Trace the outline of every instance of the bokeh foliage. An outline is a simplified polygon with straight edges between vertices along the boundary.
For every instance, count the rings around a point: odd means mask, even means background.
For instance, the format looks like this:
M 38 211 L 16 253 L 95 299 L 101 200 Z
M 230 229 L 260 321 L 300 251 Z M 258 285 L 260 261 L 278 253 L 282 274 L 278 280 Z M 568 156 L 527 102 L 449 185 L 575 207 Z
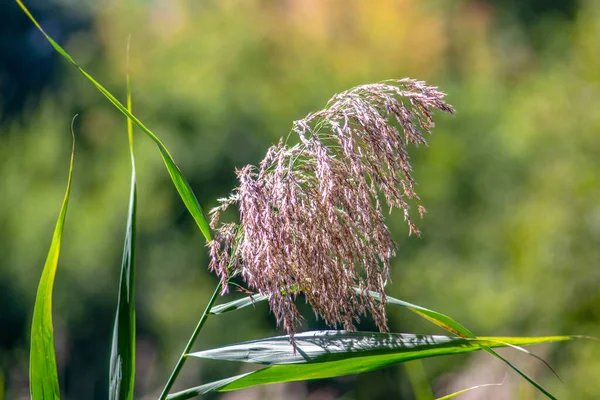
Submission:
M 132 33 L 131 72 L 137 116 L 164 140 L 206 209 L 235 185 L 234 168 L 259 161 L 268 146 L 290 130 L 291 122 L 320 107 L 332 94 L 357 84 L 410 75 L 441 87 L 457 110 L 456 118 L 441 117 L 429 146 L 413 152 L 415 175 L 428 214 L 420 224 L 424 239 L 409 238 L 400 215 L 389 219 L 400 248 L 392 269 L 391 295 L 447 313 L 481 335 L 541 335 L 578 333 L 599 336 L 600 312 L 600 113 L 600 6 L 595 0 L 580 1 L 571 13 L 547 12 L 523 20 L 515 9 L 478 1 L 316 0 L 271 2 L 256 0 L 194 1 L 120 2 L 79 10 L 92 16 L 88 29 L 64 36 L 61 42 L 78 62 L 115 93 L 125 94 L 125 42 Z M 36 287 L 64 187 L 65 163 L 69 156 L 71 117 L 77 112 L 78 159 L 53 300 L 60 384 L 67 398 L 105 398 L 112 321 L 117 290 L 129 184 L 129 162 L 124 118 L 65 63 L 60 64 L 60 91 L 51 87 L 23 102 L 20 118 L 4 118 L 0 130 L 0 305 L 0 366 L 7 398 L 27 398 L 27 338 Z M 136 393 L 156 397 L 217 281 L 207 271 L 205 242 L 174 190 L 152 143 L 140 134 L 135 146 L 138 169 L 138 373 Z M 564 385 L 539 365 L 530 370 L 558 398 L 596 399 L 600 394 L 600 350 L 596 344 L 583 342 L 541 348 L 540 353 L 558 370 Z M 322 391 L 349 398 L 413 398 L 403 370 L 399 368 L 290 388 L 299 393 Z M 198 350 L 279 333 L 264 306 L 210 320 L 200 338 Z M 426 371 L 439 395 L 446 394 L 444 382 L 467 372 L 473 363 L 494 361 L 459 357 L 425 362 Z M 181 388 L 236 373 L 233 365 L 190 361 L 179 384 Z M 432 328 L 405 314 L 389 310 L 391 330 L 431 332 Z M 515 382 L 511 395 L 534 396 Z M 503 372 L 472 384 L 501 381 Z M 323 327 L 307 313 L 306 328 Z M 24 68 L 33 71 L 40 67 L 31 61 Z

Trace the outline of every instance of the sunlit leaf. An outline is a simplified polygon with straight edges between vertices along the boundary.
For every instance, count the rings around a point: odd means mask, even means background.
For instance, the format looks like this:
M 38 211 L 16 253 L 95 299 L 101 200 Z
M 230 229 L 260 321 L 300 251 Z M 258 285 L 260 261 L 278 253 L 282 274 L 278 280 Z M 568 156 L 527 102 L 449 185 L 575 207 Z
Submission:
M 463 353 L 481 350 L 487 347 L 505 347 L 508 343 L 521 346 L 558 341 L 570 340 L 574 337 L 562 336 L 524 338 L 502 337 L 504 338 L 484 337 L 477 339 L 431 335 L 392 334 L 368 332 L 328 331 L 316 331 L 299 334 L 294 337 L 296 348 L 295 352 L 289 341 L 289 336 L 281 336 L 235 344 L 215 349 L 189 354 L 196 357 L 270 365 L 260 370 L 204 385 L 171 395 L 169 399 L 180 399 L 189 398 L 210 391 L 231 391 L 258 385 L 303 380 L 328 378 L 371 371 L 407 361 L 437 356 Z
M 54 337 L 52 317 L 52 299 L 53 287 L 59 259 L 63 229 L 69 200 L 74 160 L 74 147 L 75 143 L 73 134 L 73 143 L 66 191 L 54 232 L 51 244 L 39 283 L 35 302 L 31 332 L 30 359 L 30 388 L 32 400 L 43 399 L 60 399 L 60 393 L 54 345 Z
M 505 347 L 509 345 L 517 345 L 521 346 L 559 341 L 572 340 L 571 336 L 525 337 L 481 337 L 477 339 L 471 339 L 438 335 L 424 335 L 370 332 L 360 332 L 333 330 L 311 331 L 294 335 L 295 351 L 290 342 L 290 336 L 286 335 L 228 345 L 222 347 L 189 354 L 192 357 L 270 365 L 289 364 L 319 363 L 343 360 L 354 357 L 379 356 L 399 353 L 408 354 L 415 352 L 427 351 L 432 356 L 440 349 L 446 354 L 454 352 L 460 353 L 478 350 L 484 347 Z
M 118 301 L 113 332 L 113 337 L 110 364 L 109 379 L 109 400 L 128 400 L 133 399 L 135 371 L 135 345 L 136 329 L 135 320 L 136 316 L 135 307 L 135 254 L 136 232 L 136 219 L 137 199 L 135 162 L 133 150 L 133 136 L 131 119 L 127 118 L 127 126 L 131 164 L 131 182 L 128 215 L 120 277 Z M 131 96 L 130 77 L 128 71 L 127 76 L 127 99 L 128 109 L 131 113 L 132 105 Z M 127 54 L 129 55 L 129 41 Z

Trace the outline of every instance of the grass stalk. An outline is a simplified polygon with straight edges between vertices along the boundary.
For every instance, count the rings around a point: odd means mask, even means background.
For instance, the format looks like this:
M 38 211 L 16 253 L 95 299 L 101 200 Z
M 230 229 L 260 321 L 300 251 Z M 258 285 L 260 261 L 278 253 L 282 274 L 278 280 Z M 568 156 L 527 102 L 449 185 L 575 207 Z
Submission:
M 221 283 L 218 283 L 202 315 L 179 359 L 158 400 L 165 400 L 183 367 L 190 351 L 204 325 L 210 314 L 210 311 L 221 290 Z

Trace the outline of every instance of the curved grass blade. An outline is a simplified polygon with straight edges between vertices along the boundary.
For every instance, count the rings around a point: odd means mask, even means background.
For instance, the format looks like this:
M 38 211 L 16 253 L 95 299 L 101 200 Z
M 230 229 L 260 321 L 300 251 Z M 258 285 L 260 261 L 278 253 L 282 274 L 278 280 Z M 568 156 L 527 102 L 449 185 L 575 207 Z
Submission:
M 494 337 L 476 339 L 431 335 L 390 334 L 366 332 L 328 331 L 316 331 L 295 335 L 296 354 L 289 342 L 289 335 L 241 343 L 216 349 L 190 354 L 190 356 L 271 365 L 260 370 L 214 382 L 171 395 L 168 399 L 180 399 L 189 398 L 210 391 L 232 391 L 258 385 L 303 380 L 328 378 L 371 371 L 407 361 L 437 356 L 463 353 L 476 351 L 491 347 L 505 347 L 500 341 L 517 345 L 526 345 L 574 339 L 573 337 L 561 336 L 530 338 L 503 338 L 497 341 Z
M 178 192 L 186 207 L 194 219 L 207 241 L 211 241 L 211 235 L 210 230 L 202 209 L 198 201 L 189 184 L 175 163 L 172 157 L 166 148 L 154 133 L 153 133 L 121 103 L 106 89 L 76 63 L 68 53 L 45 32 L 30 12 L 20 0 L 15 0 L 30 19 L 53 47 L 60 54 L 79 70 L 115 107 L 125 115 L 149 137 L 154 141 L 158 148 L 171 178 Z
M 465 338 L 476 338 L 476 335 L 455 320 L 443 314 L 417 305 L 400 300 L 390 296 L 386 296 L 386 302 L 389 304 L 398 305 L 409 309 L 422 317 L 448 331 L 458 336 Z M 367 291 L 368 294 L 377 301 L 381 301 L 381 294 L 373 291 Z M 355 291 L 360 292 L 360 289 L 354 288 Z
M 465 338 L 478 338 L 473 333 L 459 323 L 444 314 L 391 297 L 387 297 L 387 302 L 391 304 L 399 305 L 407 308 L 424 318 L 450 332 Z M 482 349 L 504 362 L 512 369 L 520 375 L 550 399 L 556 398 L 551 394 L 542 386 L 507 360 L 502 357 L 490 347 L 497 347 L 495 346 L 483 346 Z M 376 292 L 369 292 L 369 295 L 377 300 L 381 301 L 381 295 Z M 517 347 L 520 345 L 507 342 L 506 346 Z M 542 360 L 548 367 L 556 375 L 554 371 L 546 362 Z M 531 353 L 527 353 L 539 360 L 541 359 Z M 578 338 L 571 335 L 570 339 Z
M 494 356 L 502 361 L 506 364 L 530 383 L 549 398 L 554 400 L 558 400 L 553 395 L 532 378 L 531 378 L 511 363 L 496 352 L 492 349 L 488 347 L 483 348 L 483 349 Z
M 456 397 L 462 394 L 464 394 L 470 391 L 482 388 L 489 387 L 497 386 L 501 386 L 505 383 L 503 382 L 500 383 L 486 384 L 477 385 L 466 389 L 461 390 L 445 396 L 435 399 L 438 400 L 448 400 Z
M 57 269 L 63 231 L 70 194 L 74 159 L 75 139 L 72 125 L 72 132 L 73 142 L 66 190 L 62 205 L 56 225 L 50 247 L 38 287 L 34 309 L 31 331 L 30 360 L 30 392 L 32 400 L 43 399 L 59 399 L 60 395 L 54 343 L 52 316 L 52 296 L 54 281 Z
M 528 356 L 532 357 L 541 362 L 556 376 L 558 380 L 562 382 L 562 380 L 558 374 L 552 367 L 549 363 L 542 358 L 522 347 L 517 345 L 513 345 L 508 343 L 503 343 L 507 345 L 506 346 L 522 352 L 528 355 Z M 572 337 L 575 338 L 577 337 Z
M 188 354 L 193 357 L 229 361 L 268 365 L 321 363 L 346 360 L 350 358 L 387 355 L 400 353 L 407 354 L 424 351 L 433 355 L 439 351 L 448 354 L 480 350 L 484 347 L 524 346 L 551 342 L 571 340 L 571 336 L 523 337 L 483 337 L 472 339 L 439 335 L 422 335 L 391 333 L 327 330 L 305 332 L 294 336 L 295 349 L 290 344 L 290 336 L 286 335 L 238 343 L 217 348 Z
M 184 390 L 167 396 L 167 400 L 181 400 L 188 399 L 205 394 L 213 391 L 217 391 L 221 388 L 230 383 L 253 373 L 251 372 L 216 381 L 196 387 Z
M 131 119 L 127 117 L 127 127 L 131 165 L 131 183 L 128 216 L 121 269 L 118 300 L 113 333 L 109 377 L 109 400 L 133 400 L 135 369 L 135 345 L 136 329 L 135 320 L 136 316 L 135 307 L 135 256 L 137 199 L 135 162 L 133 148 L 133 136 Z M 128 109 L 131 113 L 132 108 L 130 78 L 128 70 L 127 75 L 127 101 Z M 129 63 L 129 38 L 127 48 L 127 59 Z
M 256 294 L 242 298 L 220 305 L 216 306 L 211 309 L 209 313 L 213 315 L 217 315 L 247 307 L 254 304 L 268 299 L 268 295 Z

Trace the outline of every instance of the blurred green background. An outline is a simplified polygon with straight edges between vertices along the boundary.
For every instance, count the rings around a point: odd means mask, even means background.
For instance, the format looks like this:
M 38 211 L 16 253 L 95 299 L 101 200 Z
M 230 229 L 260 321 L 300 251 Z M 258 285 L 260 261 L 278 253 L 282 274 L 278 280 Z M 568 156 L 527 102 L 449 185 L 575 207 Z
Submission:
M 203 207 L 210 208 L 235 185 L 234 168 L 260 161 L 269 145 L 288 133 L 293 120 L 322 107 L 332 94 L 358 84 L 408 76 L 439 86 L 458 111 L 455 117 L 440 115 L 428 148 L 411 149 L 421 197 L 429 212 L 420 224 L 424 238 L 409 237 L 399 212 L 388 217 L 399 251 L 394 263 L 389 294 L 451 315 L 479 335 L 600 334 L 600 2 L 596 0 L 453 0 L 232 0 L 216 1 L 170 0 L 109 2 L 39 1 L 26 1 L 42 24 L 83 67 L 120 98 L 125 98 L 126 37 L 130 34 L 134 113 L 163 140 L 193 187 Z M 104 399 L 107 393 L 109 352 L 126 215 L 130 175 L 125 120 L 97 91 L 51 49 L 13 2 L 1 2 L 0 11 L 0 399 L 28 399 L 28 342 L 35 292 L 66 184 L 71 118 L 78 112 L 74 182 L 54 296 L 54 319 L 60 380 L 65 399 Z M 138 347 L 136 398 L 156 398 L 217 282 L 208 271 L 204 239 L 178 197 L 154 145 L 139 133 L 135 144 L 138 169 L 139 208 L 137 277 Z M 439 396 L 477 384 L 506 381 L 503 386 L 470 392 L 463 399 L 534 399 L 542 396 L 488 354 L 427 359 L 421 365 L 411 364 L 357 376 L 259 388 L 209 397 L 228 399 L 423 399 L 421 379 Z M 600 344 L 583 340 L 532 349 L 555 367 L 564 384 L 540 363 L 514 351 L 502 352 L 562 399 L 600 399 Z M 210 320 L 196 345 L 196 350 L 279 333 L 265 303 Z M 246 367 L 189 359 L 176 390 L 236 374 Z M 399 332 L 438 333 L 442 331 L 401 309 L 389 309 L 390 328 Z M 305 329 L 324 328 L 307 309 Z M 360 328 L 374 328 L 367 320 Z

